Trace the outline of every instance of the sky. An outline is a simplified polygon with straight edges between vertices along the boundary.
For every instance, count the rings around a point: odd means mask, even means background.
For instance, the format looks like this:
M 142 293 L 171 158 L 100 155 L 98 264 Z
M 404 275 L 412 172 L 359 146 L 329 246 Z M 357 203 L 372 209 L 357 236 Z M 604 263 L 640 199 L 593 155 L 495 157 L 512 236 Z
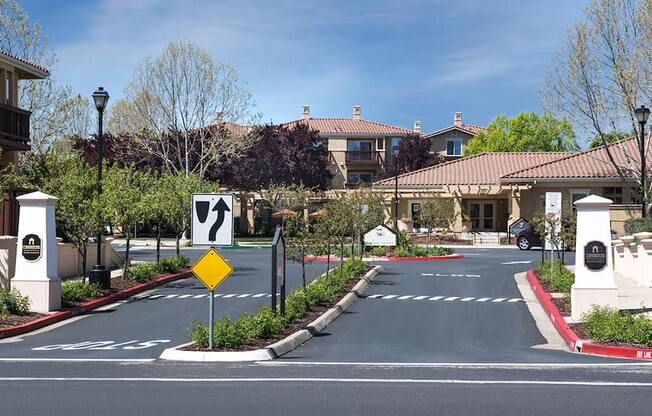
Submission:
M 428 132 L 451 125 L 454 111 L 462 112 L 464 123 L 487 125 L 497 114 L 512 116 L 522 111 L 541 111 L 539 94 L 545 69 L 561 46 L 571 24 L 582 17 L 585 0 L 452 0 L 260 1 L 238 0 L 18 0 L 33 22 L 39 23 L 58 56 L 58 65 L 51 71 L 58 81 L 72 86 L 74 91 L 88 95 L 100 85 L 108 89 L 112 100 L 120 98 L 137 65 L 145 56 L 155 56 L 171 41 L 189 41 L 208 51 L 215 60 L 234 65 L 252 90 L 264 121 L 283 122 L 300 118 L 302 105 L 310 105 L 312 117 L 351 117 L 353 105 L 361 105 L 363 118 L 412 129 L 414 120 L 421 120 L 423 131 Z

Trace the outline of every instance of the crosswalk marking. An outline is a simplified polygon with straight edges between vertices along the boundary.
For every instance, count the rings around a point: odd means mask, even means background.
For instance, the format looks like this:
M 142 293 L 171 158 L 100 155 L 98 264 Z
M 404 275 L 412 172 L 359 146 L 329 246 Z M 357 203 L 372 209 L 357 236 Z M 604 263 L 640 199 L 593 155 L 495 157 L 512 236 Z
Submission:
M 510 303 L 525 302 L 525 300 L 521 298 L 516 298 L 496 297 L 498 298 L 486 297 L 479 298 L 473 297 L 447 296 L 440 295 L 431 297 L 424 295 L 417 296 L 411 295 L 393 295 L 375 294 L 366 296 L 367 299 L 398 300 L 422 300 L 427 299 L 433 301 L 438 301 L 442 300 L 445 302 L 477 302 L 484 303 L 482 302 L 499 303 Z
M 186 294 L 185 295 L 181 295 L 177 298 L 181 299 L 183 299 L 193 296 L 190 294 Z
M 455 277 L 474 278 L 478 278 L 481 276 L 478 274 L 445 274 L 435 273 L 437 274 L 429 273 L 421 273 L 421 276 L 428 277 L 434 277 L 432 276 L 439 277 Z
M 208 295 L 204 294 L 199 294 L 201 295 L 196 295 L 192 297 L 194 299 L 208 297 Z
M 247 297 L 251 295 L 252 294 L 242 294 L 236 297 L 240 298 Z
M 237 296 L 237 294 L 227 294 L 229 295 L 224 295 L 223 298 L 231 298 Z
M 265 296 L 265 294 L 261 294 L 263 293 L 259 294 L 256 294 L 251 297 L 256 298 L 257 298 Z
M 146 299 L 196 299 L 208 298 L 211 294 L 199 294 L 195 295 L 191 294 L 151 294 L 153 295 L 140 296 L 136 296 L 135 299 L 143 300 Z M 254 294 L 250 293 L 238 294 L 232 294 L 214 293 L 212 297 L 217 298 L 252 298 L 271 297 L 271 295 L 266 293 L 262 293 Z

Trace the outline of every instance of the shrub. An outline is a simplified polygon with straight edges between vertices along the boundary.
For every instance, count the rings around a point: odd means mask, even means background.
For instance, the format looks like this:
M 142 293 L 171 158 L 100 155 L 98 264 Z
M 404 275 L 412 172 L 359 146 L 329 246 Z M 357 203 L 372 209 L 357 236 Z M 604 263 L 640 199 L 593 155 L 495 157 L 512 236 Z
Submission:
M 408 248 L 401 247 L 397 247 L 394 253 L 394 257 L 417 257 L 436 256 L 440 256 L 449 255 L 454 251 L 450 248 L 438 247 L 432 247 L 428 249 L 424 247 L 418 246 L 413 246 Z
M 20 315 L 25 315 L 29 313 L 30 301 L 28 297 L 22 295 L 16 291 L 11 291 L 4 289 L 0 289 L 0 316 L 9 314 Z
M 91 284 L 86 282 L 83 277 L 73 279 L 62 282 L 61 289 L 62 304 L 69 304 L 72 302 L 81 302 L 87 299 L 99 296 L 99 286 L 96 284 Z
M 146 281 L 159 274 L 161 270 L 157 264 L 152 262 L 147 262 L 143 263 L 140 263 L 130 267 L 128 270 L 128 278 L 135 281 L 140 282 Z
M 173 257 L 165 258 L 160 261 L 158 266 L 161 273 L 176 273 L 180 270 L 188 266 L 189 262 L 188 257 L 181 255 Z
M 376 256 L 385 256 L 387 253 L 387 247 L 372 247 L 370 251 L 371 255 Z
M 631 235 L 640 232 L 652 232 L 652 218 L 632 218 L 625 221 L 624 225 L 624 229 L 626 234 Z
M 570 295 L 571 287 L 574 282 L 574 274 L 569 270 L 559 261 L 554 262 L 553 270 L 551 271 L 550 261 L 540 262 L 540 264 L 538 269 L 540 277 L 551 286 L 553 290 L 569 295 Z
M 618 342 L 643 345 L 648 346 L 652 346 L 652 320 L 644 315 L 633 315 L 629 313 L 606 307 L 602 307 L 594 306 L 591 311 L 583 316 L 585 323 L 585 329 L 588 336 L 592 339 L 598 342 Z

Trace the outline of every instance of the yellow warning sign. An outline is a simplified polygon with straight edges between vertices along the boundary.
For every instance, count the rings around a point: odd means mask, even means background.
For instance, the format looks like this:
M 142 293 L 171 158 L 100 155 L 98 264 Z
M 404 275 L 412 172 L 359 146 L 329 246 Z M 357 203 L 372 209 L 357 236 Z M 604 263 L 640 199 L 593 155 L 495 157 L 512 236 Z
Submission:
M 214 248 L 210 248 L 201 258 L 200 257 L 191 268 L 191 270 L 196 277 L 211 291 L 212 291 L 224 281 L 233 271 L 232 267 Z

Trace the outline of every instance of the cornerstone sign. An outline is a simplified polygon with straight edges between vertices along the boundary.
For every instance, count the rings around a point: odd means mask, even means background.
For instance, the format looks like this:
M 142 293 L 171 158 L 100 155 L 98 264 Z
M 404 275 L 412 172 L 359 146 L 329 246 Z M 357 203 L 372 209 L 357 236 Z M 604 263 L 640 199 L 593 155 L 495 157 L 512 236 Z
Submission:
M 607 263 L 607 249 L 604 243 L 600 241 L 589 241 L 584 247 L 584 264 L 587 269 L 594 271 L 599 271 L 605 268 Z
M 39 236 L 35 234 L 27 234 L 22 241 L 22 255 L 24 259 L 30 261 L 34 261 L 38 260 L 41 256 L 42 247 L 41 246 L 41 240 Z

